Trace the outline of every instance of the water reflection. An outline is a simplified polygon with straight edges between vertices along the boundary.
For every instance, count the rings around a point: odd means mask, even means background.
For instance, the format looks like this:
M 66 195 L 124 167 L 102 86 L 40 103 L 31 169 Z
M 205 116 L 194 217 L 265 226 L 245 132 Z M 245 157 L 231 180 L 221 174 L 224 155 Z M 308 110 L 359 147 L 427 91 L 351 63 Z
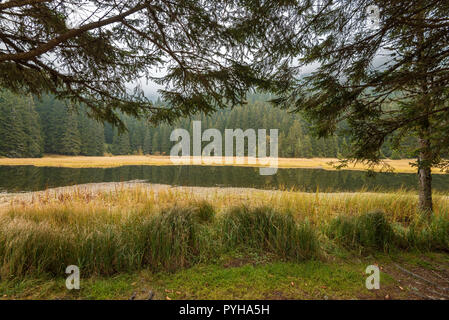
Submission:
M 370 178 L 365 172 L 344 170 L 338 171 L 329 171 L 318 169 L 279 169 L 277 174 L 272 176 L 260 176 L 258 168 L 233 167 L 177 166 L 126 166 L 114 168 L 65 168 L 22 166 L 0 166 L 0 191 L 14 192 L 42 190 L 47 188 L 95 182 L 116 182 L 134 180 L 145 180 L 152 183 L 191 186 L 251 187 L 265 189 L 294 189 L 306 191 L 326 191 L 330 192 L 359 191 L 363 189 L 369 191 L 388 191 L 403 188 L 412 190 L 416 189 L 417 181 L 416 175 L 409 174 L 380 173 Z M 433 175 L 434 188 L 438 191 L 449 191 L 449 175 Z

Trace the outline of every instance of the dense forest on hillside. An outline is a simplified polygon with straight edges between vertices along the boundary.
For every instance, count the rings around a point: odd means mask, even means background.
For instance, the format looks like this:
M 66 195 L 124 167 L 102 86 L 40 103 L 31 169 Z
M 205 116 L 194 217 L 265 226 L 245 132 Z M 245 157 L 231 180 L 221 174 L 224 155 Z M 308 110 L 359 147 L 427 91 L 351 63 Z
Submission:
M 342 135 L 324 139 L 317 139 L 312 133 L 306 120 L 298 114 L 292 114 L 287 111 L 274 108 L 265 102 L 269 97 L 261 95 L 251 95 L 247 105 L 219 111 L 210 116 L 201 115 L 193 119 L 182 118 L 172 125 L 164 124 L 155 127 L 145 121 L 122 115 L 128 131 L 121 134 L 108 123 L 103 124 L 89 118 L 84 107 L 75 108 L 69 103 L 59 101 L 48 95 L 38 99 L 31 96 L 21 97 L 4 90 L 0 94 L 0 156 L 9 157 L 38 157 L 44 154 L 78 155 L 97 156 L 107 154 L 121 155 L 132 154 L 148 154 L 159 155 L 168 154 L 174 142 L 170 142 L 170 134 L 174 128 L 183 128 L 192 131 L 192 120 L 202 120 L 202 130 L 214 127 L 224 134 L 224 129 L 279 129 L 279 157 L 335 157 L 344 155 L 349 146 L 349 140 Z M 400 152 L 392 149 L 391 144 L 386 143 L 382 150 L 383 156 L 393 158 L 410 157 L 414 155 L 406 147 Z M 412 145 L 414 141 L 411 139 L 408 144 Z

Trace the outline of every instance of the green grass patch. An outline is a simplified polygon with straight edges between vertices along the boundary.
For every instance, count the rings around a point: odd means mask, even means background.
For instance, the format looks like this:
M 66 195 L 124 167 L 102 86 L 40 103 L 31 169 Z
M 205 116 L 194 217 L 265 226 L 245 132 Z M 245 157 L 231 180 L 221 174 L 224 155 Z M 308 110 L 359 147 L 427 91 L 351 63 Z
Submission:
M 248 264 L 237 267 L 226 267 L 222 265 L 199 265 L 173 273 L 162 272 L 156 273 L 145 270 L 132 274 L 124 274 L 108 277 L 93 277 L 81 280 L 81 289 L 69 291 L 64 287 L 65 279 L 61 277 L 49 279 L 13 281 L 3 282 L 0 286 L 1 292 L 11 298 L 80 299 L 127 299 L 133 295 L 140 299 L 146 299 L 150 290 L 155 293 L 154 299 L 222 299 L 347 299 L 356 298 L 367 291 L 364 286 L 364 264 L 324 263 L 317 261 L 306 261 L 301 263 L 287 262 L 272 262 L 258 265 Z

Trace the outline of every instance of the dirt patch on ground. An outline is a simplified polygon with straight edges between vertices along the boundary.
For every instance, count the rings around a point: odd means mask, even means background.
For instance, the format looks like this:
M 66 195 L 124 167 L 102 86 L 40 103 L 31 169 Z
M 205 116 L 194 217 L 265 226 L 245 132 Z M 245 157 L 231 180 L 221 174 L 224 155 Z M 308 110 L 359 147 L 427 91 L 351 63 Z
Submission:
M 223 266 L 226 268 L 231 268 L 240 267 L 244 265 L 249 264 L 251 261 L 249 259 L 239 258 L 233 258 L 224 263 Z
M 399 260 L 380 266 L 382 272 L 394 279 L 395 284 L 381 286 L 380 290 L 372 290 L 369 295 L 364 293 L 358 296 L 359 299 L 398 299 L 421 300 L 449 300 L 449 262 L 440 261 L 436 262 L 428 257 L 422 256 L 419 260 L 412 263 L 401 260 Z

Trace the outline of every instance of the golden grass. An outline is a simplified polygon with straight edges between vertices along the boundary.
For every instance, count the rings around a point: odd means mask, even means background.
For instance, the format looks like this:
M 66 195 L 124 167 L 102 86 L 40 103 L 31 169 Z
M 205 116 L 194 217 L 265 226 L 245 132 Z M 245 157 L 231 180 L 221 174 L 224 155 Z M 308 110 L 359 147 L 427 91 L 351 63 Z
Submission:
M 146 165 L 151 166 L 170 165 L 174 165 L 171 161 L 169 156 L 137 155 L 129 155 L 127 156 L 109 156 L 97 157 L 75 156 L 47 156 L 40 158 L 0 158 L 0 165 L 26 165 L 56 167 L 83 168 L 101 168 L 116 167 L 128 165 Z M 335 158 L 278 158 L 278 168 L 313 168 L 329 170 L 335 170 L 334 164 L 339 160 Z M 388 160 L 388 159 L 383 162 L 390 166 L 395 172 L 406 173 L 415 173 L 417 169 L 409 165 L 414 159 Z M 243 164 L 236 163 L 235 157 L 232 165 L 238 166 L 261 167 L 258 163 L 254 164 L 248 163 L 248 158 L 243 159 Z M 347 167 L 348 170 L 368 170 L 366 165 L 359 163 Z M 380 165 L 374 168 L 375 171 L 380 171 L 386 168 Z M 433 173 L 443 173 L 439 170 L 435 169 Z M 189 164 L 194 164 L 192 160 Z M 200 165 L 208 165 L 204 163 Z
M 66 217 L 67 220 L 104 223 L 103 219 L 106 215 L 110 219 L 121 219 L 126 216 L 146 211 L 156 212 L 165 208 L 174 206 L 185 207 L 206 200 L 220 213 L 232 206 L 260 207 L 265 206 L 283 211 L 289 211 L 299 220 L 306 220 L 318 224 L 339 215 L 354 215 L 379 210 L 385 212 L 391 221 L 407 221 L 416 215 L 418 200 L 416 193 L 408 191 L 398 191 L 394 193 L 373 193 L 369 192 L 347 193 L 311 193 L 287 191 L 277 191 L 237 188 L 175 187 L 160 185 L 115 183 L 112 189 L 110 184 L 101 184 L 106 189 L 75 186 L 26 194 L 20 194 L 10 198 L 0 209 L 0 216 L 10 213 L 28 219 L 44 221 L 51 221 L 59 219 L 55 212 L 71 212 L 71 215 Z M 434 194 L 434 211 L 436 215 L 449 212 L 449 197 L 444 194 Z
M 87 274 L 108 275 L 124 271 L 129 272 L 145 268 L 170 271 L 217 259 L 228 250 L 251 249 L 263 250 L 282 259 L 302 260 L 327 255 L 326 251 L 349 243 L 369 247 L 373 241 L 380 240 L 390 245 L 389 240 L 385 238 L 391 225 L 395 225 L 394 246 L 408 248 L 418 247 L 427 250 L 449 250 L 449 204 L 447 195 L 435 194 L 434 201 L 435 209 L 430 225 L 417 210 L 417 196 L 413 193 L 402 191 L 395 193 L 310 193 L 283 191 L 271 191 L 237 188 L 216 188 L 153 186 L 146 184 L 116 184 L 116 188 L 105 190 L 83 187 L 73 187 L 9 196 L 9 202 L 0 208 L 0 277 L 11 277 L 35 274 L 62 274 L 68 264 L 76 264 Z M 377 221 L 381 221 L 384 228 L 378 228 Z M 364 237 L 358 240 L 359 233 Z

